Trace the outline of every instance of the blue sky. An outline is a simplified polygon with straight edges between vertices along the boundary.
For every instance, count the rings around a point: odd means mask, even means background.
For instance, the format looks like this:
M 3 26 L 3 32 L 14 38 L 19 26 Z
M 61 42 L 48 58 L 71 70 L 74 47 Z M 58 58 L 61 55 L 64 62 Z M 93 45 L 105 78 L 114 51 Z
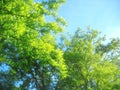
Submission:
M 88 26 L 90 25 L 91 28 L 96 29 L 100 31 L 104 34 L 106 34 L 108 38 L 116 37 L 120 37 L 119 34 L 120 36 L 120 0 L 67 0 L 67 2 L 61 6 L 61 8 L 59 10 L 59 15 L 66 19 L 66 20 L 68 23 L 68 25 L 66 29 L 67 31 L 73 33 L 77 28 L 79 26 L 84 29 Z

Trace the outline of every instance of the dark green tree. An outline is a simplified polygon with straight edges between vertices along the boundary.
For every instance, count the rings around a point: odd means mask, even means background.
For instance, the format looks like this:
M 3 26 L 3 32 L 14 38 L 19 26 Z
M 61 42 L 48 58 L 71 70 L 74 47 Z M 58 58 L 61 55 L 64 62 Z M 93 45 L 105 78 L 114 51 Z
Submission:
M 64 58 L 66 62 L 68 71 L 68 76 L 67 78 L 63 80 L 59 80 L 57 84 L 57 90 L 118 90 L 119 86 L 118 83 L 120 79 L 120 74 L 119 65 L 114 62 L 118 61 L 117 62 L 117 63 L 119 62 L 120 54 L 118 51 L 120 50 L 120 43 L 119 39 L 113 39 L 108 43 L 106 45 L 104 40 L 105 38 L 100 36 L 100 34 L 97 30 L 93 30 L 89 29 L 86 31 L 84 31 L 79 28 L 71 38 L 71 40 L 63 40 L 66 44 L 64 48 L 65 48 L 64 54 Z

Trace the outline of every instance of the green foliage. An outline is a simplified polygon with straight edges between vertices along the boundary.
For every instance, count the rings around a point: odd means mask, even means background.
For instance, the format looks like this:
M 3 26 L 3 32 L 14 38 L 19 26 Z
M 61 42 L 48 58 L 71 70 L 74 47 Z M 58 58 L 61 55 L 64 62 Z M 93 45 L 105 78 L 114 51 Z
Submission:
M 24 83 L 19 87 L 23 90 L 25 90 L 29 88 L 31 83 L 33 86 L 33 88 L 35 88 L 39 90 L 47 90 L 50 88 L 55 88 L 51 86 L 51 83 L 53 83 L 53 76 L 56 76 L 60 78 L 65 78 L 67 74 L 66 67 L 63 57 L 63 53 L 57 46 L 54 35 L 64 30 L 64 24 L 60 24 L 60 23 L 64 23 L 62 19 L 62 18 L 57 15 L 57 10 L 61 3 L 65 2 L 60 0 L 55 1 L 57 2 L 47 1 L 42 1 L 44 2 L 38 1 L 39 2 L 32 0 L 10 0 L 12 1 L 6 0 L 1 0 L 0 5 L 1 5 L 0 10 L 0 54 L 0 62 L 3 63 L 3 62 L 10 66 L 10 73 L 14 79 L 13 80 L 14 83 L 11 83 L 14 85 L 15 82 L 20 80 Z M 54 21 L 48 22 L 47 21 L 45 16 L 52 16 L 54 19 Z M 59 20 L 55 18 L 60 18 Z M 56 16 L 53 15 L 56 14 Z M 52 34 L 50 33 L 53 32 Z
M 120 44 L 119 40 L 115 39 L 111 40 L 111 42 L 105 45 L 104 43 L 103 45 L 104 37 L 100 37 L 98 31 L 96 30 L 92 30 L 90 29 L 86 31 L 83 31 L 79 28 L 75 33 L 70 42 L 69 40 L 69 45 L 66 45 L 66 49 L 64 53 L 64 57 L 67 65 L 68 72 L 68 76 L 66 79 L 62 80 L 59 81 L 57 88 L 59 90 L 112 90 L 116 88 L 117 89 L 114 85 L 114 84 L 119 82 L 120 78 L 119 80 L 120 73 L 119 66 L 113 62 L 115 61 L 119 61 L 119 53 L 116 51 L 119 51 Z M 114 50 L 114 54 L 113 56 L 113 52 Z
M 72 37 L 71 35 L 68 41 L 67 38 L 69 38 L 61 35 L 61 42 L 59 46 L 56 42 L 56 38 L 57 33 L 64 31 L 64 26 L 68 24 L 65 21 L 62 17 L 58 16 L 57 12 L 61 4 L 65 2 L 65 0 L 8 0 L 1 0 L 0 3 L 0 66 L 4 65 L 11 67 L 6 71 L 0 71 L 0 90 L 26 90 L 35 88 L 38 90 L 96 90 L 119 90 L 120 88 L 119 81 L 120 83 L 120 39 L 112 39 L 109 43 L 105 44 L 103 43 L 105 39 L 104 37 L 99 37 L 100 33 L 96 30 L 91 30 L 89 27 L 87 31 L 83 31 L 79 28 Z M 22 82 L 18 87 L 16 83 L 21 81 Z M 53 19 L 49 21 L 47 18 Z

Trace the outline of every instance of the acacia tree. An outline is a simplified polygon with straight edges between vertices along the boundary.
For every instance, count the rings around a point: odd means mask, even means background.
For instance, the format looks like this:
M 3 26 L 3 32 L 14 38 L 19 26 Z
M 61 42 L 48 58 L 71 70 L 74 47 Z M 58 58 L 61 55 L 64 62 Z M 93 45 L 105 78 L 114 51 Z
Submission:
M 61 50 L 58 47 L 55 40 L 55 35 L 59 32 L 63 31 L 63 28 L 65 24 L 64 19 L 63 19 L 57 15 L 57 11 L 59 7 L 66 0 L 53 0 L 55 1 L 47 0 L 35 0 L 37 1 L 31 0 L 1 0 L 0 3 L 0 63 L 6 63 L 6 65 L 10 67 L 9 69 L 9 73 L 5 75 L 13 79 L 12 84 L 14 87 L 11 87 L 11 89 L 15 88 L 16 83 L 15 85 L 15 83 L 20 81 L 22 82 L 19 88 L 19 89 L 23 90 L 27 90 L 31 88 L 35 88 L 38 90 L 51 90 L 55 87 L 54 82 L 58 80 L 59 78 L 63 78 L 66 77 L 66 66 L 64 62 L 64 60 L 62 56 L 63 54 Z M 47 17 L 54 19 L 52 20 L 54 21 L 50 21 L 45 18 Z M 4 76 L 2 73 L 0 76 Z
M 115 90 L 120 88 L 118 84 L 118 83 L 120 80 L 120 74 L 119 65 L 115 64 L 116 60 L 118 64 L 119 60 L 119 57 L 120 55 L 118 51 L 120 50 L 120 43 L 119 39 L 112 39 L 109 44 L 104 44 L 104 37 L 100 37 L 98 32 L 97 30 L 93 30 L 83 31 L 80 29 L 78 29 L 73 36 L 72 36 L 70 41 L 67 41 L 67 43 L 65 46 L 66 50 L 64 52 L 64 57 L 67 65 L 68 73 L 68 77 L 65 79 L 57 82 L 57 89 L 60 90 L 111 90 L 115 89 Z M 64 40 L 64 43 L 66 43 L 66 40 Z

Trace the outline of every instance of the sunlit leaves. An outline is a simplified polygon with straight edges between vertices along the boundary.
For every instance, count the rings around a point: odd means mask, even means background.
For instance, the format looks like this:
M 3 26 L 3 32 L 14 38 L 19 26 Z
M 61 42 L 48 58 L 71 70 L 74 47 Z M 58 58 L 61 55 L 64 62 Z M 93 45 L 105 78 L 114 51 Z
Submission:
M 10 1 L 6 0 L 2 0 L 1 3 L 2 7 L 0 9 L 0 29 L 1 27 L 0 36 L 0 47 L 0 58 L 0 62 L 4 62 L 9 66 L 11 67 L 10 73 L 16 78 L 16 82 L 20 78 L 23 82 L 23 89 L 28 88 L 29 88 L 31 82 L 34 86 L 36 88 L 44 88 L 40 90 L 42 90 L 45 88 L 50 88 L 50 84 L 53 83 L 53 76 L 58 76 L 56 77 L 62 78 L 66 77 L 67 73 L 66 66 L 64 62 L 63 56 L 63 52 L 59 49 L 56 43 L 54 35 L 59 32 L 63 31 L 63 26 L 65 25 L 61 25 L 56 19 L 57 15 L 57 12 L 56 12 L 60 5 L 64 1 L 55 1 L 59 3 L 57 3 L 50 1 L 45 3 L 45 2 L 30 0 L 14 0 Z M 54 21 L 47 22 L 46 17 L 47 16 L 52 16 L 54 19 Z M 29 81 L 27 75 L 27 74 L 31 75 L 32 80 L 31 78 Z M 53 13 L 56 13 L 56 16 L 53 15 Z M 58 21 L 64 22 L 62 20 L 62 19 Z M 33 79 L 37 79 L 37 81 L 33 80 Z M 48 87 L 44 87 L 44 83 L 46 86 Z M 37 83 L 36 85 L 33 84 Z

